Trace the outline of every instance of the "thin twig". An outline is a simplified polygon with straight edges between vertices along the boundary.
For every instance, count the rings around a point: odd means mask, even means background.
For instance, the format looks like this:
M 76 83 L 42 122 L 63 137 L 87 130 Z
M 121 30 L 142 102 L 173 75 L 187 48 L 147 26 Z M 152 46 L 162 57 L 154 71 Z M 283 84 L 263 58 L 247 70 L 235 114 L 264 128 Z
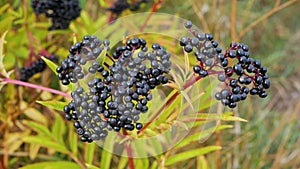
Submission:
M 201 10 L 197 8 L 195 4 L 194 5 L 193 0 L 189 0 L 189 1 L 191 4 L 194 11 L 200 20 L 201 24 L 202 25 L 205 32 L 209 32 L 210 28 L 209 30 L 209 26 L 205 18 L 204 17 L 202 12 L 200 12 Z M 198 0 L 196 1 L 199 2 Z
M 238 36 L 237 40 L 239 40 L 248 32 L 254 27 L 274 14 L 282 9 L 283 9 L 289 6 L 298 1 L 299 0 L 291 0 L 289 1 L 284 3 L 278 6 L 277 6 L 270 10 L 262 16 L 258 18 L 242 30 Z
M 159 0 L 153 4 L 151 11 L 151 14 L 150 12 L 144 22 L 140 28 L 140 32 L 141 32 L 146 28 L 147 24 L 151 17 L 158 8 L 159 6 L 163 1 L 164 0 Z
M 236 40 L 236 12 L 237 4 L 237 0 L 232 0 L 232 4 L 231 15 L 231 40 L 234 41 Z
M 38 89 L 49 92 L 55 94 L 61 95 L 68 98 L 70 98 L 72 97 L 68 94 L 61 91 L 60 91 L 53 89 L 38 85 L 25 82 L 21 81 L 8 78 L 2 78 L 1 80 L 4 82 L 14 84 L 28 87 L 36 89 Z
M 125 147 L 127 152 L 128 158 L 128 164 L 130 169 L 135 169 L 133 157 L 132 150 L 130 143 L 126 144 Z

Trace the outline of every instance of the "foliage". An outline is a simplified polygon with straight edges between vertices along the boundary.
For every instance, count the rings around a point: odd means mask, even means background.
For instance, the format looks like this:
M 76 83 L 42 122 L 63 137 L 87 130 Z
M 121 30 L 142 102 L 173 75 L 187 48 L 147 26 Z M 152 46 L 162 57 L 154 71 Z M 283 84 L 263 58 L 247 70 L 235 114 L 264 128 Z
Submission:
M 64 120 L 62 109 L 64 104 L 69 101 L 69 97 L 64 97 L 41 90 L 0 82 L 1 93 L 0 102 L 0 168 L 16 168 L 20 167 L 25 169 L 44 168 L 102 168 L 128 168 L 132 159 L 135 168 L 224 168 L 264 168 L 278 167 L 285 168 L 294 168 L 299 167 L 299 153 L 298 148 L 300 137 L 297 133 L 300 125 L 298 119 L 299 105 L 290 105 L 292 113 L 288 114 L 279 114 L 278 110 L 274 110 L 270 104 L 278 101 L 271 98 L 262 103 L 251 100 L 232 112 L 226 112 L 222 114 L 217 110 L 211 114 L 207 114 L 210 106 L 217 105 L 211 98 L 212 87 L 207 89 L 207 80 L 196 83 L 202 89 L 198 89 L 200 94 L 191 98 L 191 102 L 196 101 L 200 98 L 201 104 L 197 111 L 196 123 L 187 123 L 187 127 L 192 127 L 192 131 L 172 149 L 155 157 L 131 159 L 126 156 L 120 157 L 100 148 L 95 144 L 84 144 L 79 141 L 71 123 Z M 282 70 L 278 68 L 278 63 L 285 61 L 285 57 L 290 56 L 292 68 L 283 68 L 285 79 L 296 71 L 299 59 L 283 52 L 293 47 L 284 45 L 287 39 L 292 36 L 294 31 L 300 29 L 293 23 L 299 14 L 299 0 L 279 1 L 238 1 L 234 0 L 230 3 L 221 1 L 208 1 L 190 0 L 185 2 L 178 0 L 165 0 L 159 7 L 158 12 L 175 13 L 184 18 L 191 19 L 205 31 L 214 33 L 216 39 L 221 41 L 242 40 L 249 44 L 258 55 L 267 56 L 263 60 L 272 68 L 274 78 L 279 81 Z M 39 57 L 38 53 L 44 50 L 55 53 L 64 58 L 74 38 L 93 33 L 106 25 L 109 14 L 105 12 L 104 8 L 109 6 L 110 2 L 102 0 L 96 1 L 87 0 L 81 2 L 85 7 L 78 19 L 72 22 L 68 30 L 47 31 L 48 21 L 44 16 L 37 17 L 32 11 L 29 0 L 19 1 L 4 0 L 0 2 L 0 66 L 1 76 L 18 79 L 18 72 L 20 67 Z M 175 99 L 171 105 L 147 129 L 144 133 L 149 135 L 161 132 L 164 128 L 168 128 L 172 122 L 185 127 L 182 121 L 189 120 L 189 116 L 174 122 L 173 112 L 183 96 Z M 57 78 L 53 72 L 55 64 L 44 58 L 49 67 L 47 71 L 38 74 L 30 79 L 30 84 L 36 84 L 63 91 L 67 94 L 73 87 L 60 86 Z M 174 49 L 175 43 L 162 38 L 158 40 L 182 56 L 182 52 Z M 152 1 L 141 10 L 151 11 L 151 4 L 156 2 Z M 165 101 L 159 99 L 152 105 L 159 105 Z M 129 15 L 130 11 L 125 11 L 122 16 Z M 169 84 L 174 87 L 175 92 L 178 84 Z M 151 106 L 154 111 L 160 106 Z M 291 121 L 284 118 L 291 115 Z M 158 145 L 154 151 L 160 151 Z M 279 19 L 283 24 L 276 24 Z M 109 141 L 103 144 L 110 145 Z

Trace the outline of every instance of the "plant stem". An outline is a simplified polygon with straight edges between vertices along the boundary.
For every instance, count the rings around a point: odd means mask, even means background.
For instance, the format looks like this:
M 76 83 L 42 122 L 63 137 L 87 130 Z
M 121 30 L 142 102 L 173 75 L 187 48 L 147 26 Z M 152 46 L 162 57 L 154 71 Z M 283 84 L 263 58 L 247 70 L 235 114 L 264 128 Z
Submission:
M 234 41 L 236 40 L 236 14 L 237 0 L 232 0 L 232 4 L 231 17 L 231 40 Z
M 134 162 L 133 158 L 132 149 L 130 145 L 130 143 L 128 143 L 127 145 L 126 143 L 126 147 L 125 145 L 128 157 L 128 164 L 130 169 L 135 169 Z
M 163 2 L 163 0 L 159 0 L 153 4 L 151 11 L 151 14 L 150 12 L 142 25 L 140 29 L 140 31 L 143 31 L 147 25 L 147 24 L 151 17 L 157 9 L 159 5 Z
M 237 40 L 239 40 L 249 31 L 254 27 L 274 14 L 282 9 L 283 9 L 289 6 L 298 1 L 299 0 L 291 0 L 289 1 L 288 1 L 278 6 L 275 6 L 274 8 L 270 10 L 262 16 L 258 18 L 242 30 L 240 32 L 237 38 Z
M 142 129 L 137 132 L 139 134 L 140 133 L 148 127 L 161 113 L 166 107 L 172 103 L 180 93 L 180 91 L 178 91 L 172 95 L 167 101 L 159 110 L 143 127 Z M 202 78 L 199 76 L 196 77 L 192 76 L 183 86 L 182 90 L 184 90 L 191 86 L 196 82 Z
M 38 89 L 49 92 L 51 93 L 60 95 L 66 97 L 71 98 L 71 96 L 69 94 L 65 93 L 64 92 L 49 88 L 41 86 L 34 84 L 29 83 L 21 81 L 8 78 L 2 78 L 1 80 L 4 82 L 14 84 L 28 87 L 36 89 Z

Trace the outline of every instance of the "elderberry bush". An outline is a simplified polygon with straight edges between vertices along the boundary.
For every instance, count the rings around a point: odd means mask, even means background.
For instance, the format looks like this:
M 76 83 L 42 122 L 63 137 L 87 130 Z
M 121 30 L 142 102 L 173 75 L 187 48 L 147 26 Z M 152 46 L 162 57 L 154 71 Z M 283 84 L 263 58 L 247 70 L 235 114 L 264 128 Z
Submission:
M 140 114 L 148 112 L 148 102 L 152 100 L 151 90 L 160 85 L 168 82 L 168 78 L 166 75 L 170 70 L 171 63 L 170 58 L 171 54 L 162 46 L 156 43 L 152 44 L 151 49 L 148 48 L 146 40 L 141 38 L 136 37 L 128 40 L 125 45 L 117 47 L 112 53 L 112 56 L 107 55 L 114 63 L 110 65 L 100 63 L 98 57 L 103 52 L 108 52 L 110 49 L 108 40 L 101 41 L 94 36 L 85 36 L 81 42 L 78 42 L 70 48 L 70 53 L 67 58 L 63 60 L 57 68 L 58 76 L 63 85 L 67 85 L 70 83 L 78 83 L 78 88 L 71 92 L 72 101 L 63 108 L 66 115 L 66 119 L 75 121 L 73 122 L 78 134 L 83 142 L 90 142 L 105 138 L 110 130 L 118 132 L 122 129 L 131 131 L 135 129 L 140 130 L 144 125 L 139 122 Z
M 72 20 L 77 18 L 80 14 L 81 8 L 78 0 L 31 0 L 31 5 L 34 11 L 37 15 L 44 13 L 47 17 L 51 18 L 52 24 L 48 29 L 51 30 L 62 29 L 66 29 L 68 28 L 71 21 Z
M 267 93 L 265 90 L 270 87 L 270 81 L 267 74 L 267 68 L 261 65 L 261 61 L 256 59 L 251 58 L 248 45 L 241 43 L 231 43 L 228 49 L 223 53 L 217 41 L 213 39 L 213 35 L 208 33 L 205 34 L 191 28 L 193 27 L 192 21 L 186 21 L 185 26 L 193 36 L 189 37 L 185 36 L 180 39 L 180 44 L 186 52 L 191 53 L 193 52 L 196 57 L 198 64 L 193 67 L 193 71 L 202 78 L 213 74 L 217 74 L 218 80 L 224 84 L 225 88 L 215 94 L 215 98 L 220 101 L 225 106 L 232 108 L 236 107 L 238 102 L 246 99 L 248 94 L 257 95 L 262 98 L 267 97 Z M 229 65 L 229 63 L 233 63 L 233 65 Z
M 21 67 L 20 72 L 20 80 L 26 82 L 34 75 L 40 72 L 43 72 L 46 68 L 46 64 L 40 57 L 39 59 L 35 61 L 28 66 L 25 66 Z M 47 57 L 48 59 L 53 61 L 57 63 L 59 57 L 56 55 L 53 54 Z

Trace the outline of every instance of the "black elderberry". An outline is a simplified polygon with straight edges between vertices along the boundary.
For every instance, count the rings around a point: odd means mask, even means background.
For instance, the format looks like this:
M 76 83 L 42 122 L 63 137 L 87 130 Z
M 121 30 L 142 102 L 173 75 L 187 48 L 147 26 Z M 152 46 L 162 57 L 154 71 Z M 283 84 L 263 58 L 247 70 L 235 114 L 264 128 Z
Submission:
M 25 82 L 27 81 L 33 76 L 38 73 L 43 72 L 46 68 L 46 63 L 40 58 L 39 58 L 28 66 L 25 66 L 21 67 L 20 72 L 20 80 Z M 46 56 L 46 58 L 52 61 L 57 62 L 58 62 L 58 56 L 53 54 L 49 56 Z M 63 67 L 61 66 L 56 69 L 60 72 L 63 71 Z M 62 78 L 64 77 L 59 77 Z
M 53 1 L 45 0 L 31 0 L 31 5 L 33 9 L 36 14 L 41 14 L 43 13 L 52 20 L 52 25 L 47 29 L 51 30 L 62 29 L 66 29 L 68 28 L 71 21 L 71 20 L 75 19 L 80 15 L 81 9 L 80 5 L 78 0 L 57 0 Z M 80 47 L 81 44 L 76 45 Z

